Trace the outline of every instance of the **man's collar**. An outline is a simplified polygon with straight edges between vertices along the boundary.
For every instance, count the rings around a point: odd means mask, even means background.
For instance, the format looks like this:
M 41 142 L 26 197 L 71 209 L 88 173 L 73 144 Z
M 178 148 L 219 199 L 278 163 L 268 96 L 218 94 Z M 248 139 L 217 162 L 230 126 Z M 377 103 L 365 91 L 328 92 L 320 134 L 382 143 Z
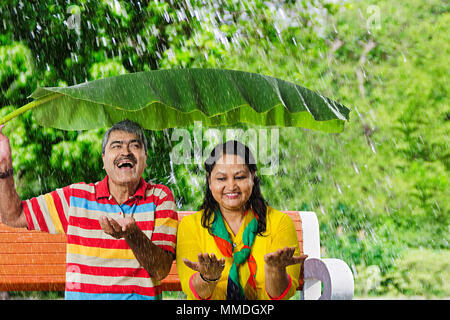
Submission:
M 146 181 L 141 177 L 140 179 L 140 183 L 138 188 L 133 196 L 135 197 L 139 197 L 143 199 L 145 198 L 145 196 L 147 188 L 148 185 Z
M 95 185 L 96 199 L 105 198 L 110 198 L 111 196 L 108 186 L 108 176 L 106 176 L 103 180 L 99 182 Z M 141 176 L 139 186 L 135 193 L 132 197 L 136 197 L 145 198 L 145 195 L 148 185 L 147 183 Z

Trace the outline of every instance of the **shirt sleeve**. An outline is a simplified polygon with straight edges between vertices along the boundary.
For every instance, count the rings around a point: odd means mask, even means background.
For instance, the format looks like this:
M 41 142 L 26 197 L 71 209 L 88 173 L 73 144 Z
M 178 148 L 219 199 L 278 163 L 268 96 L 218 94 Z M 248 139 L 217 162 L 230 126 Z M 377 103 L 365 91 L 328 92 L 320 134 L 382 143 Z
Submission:
M 287 214 L 281 213 L 282 217 L 273 233 L 274 237 L 271 245 L 270 252 L 274 252 L 278 250 L 287 247 L 295 247 L 294 256 L 300 256 L 300 250 L 297 235 L 294 224 L 292 220 Z M 286 267 L 286 271 L 290 278 L 290 282 L 288 287 L 284 293 L 279 297 L 270 297 L 265 289 L 265 294 L 267 294 L 267 299 L 276 300 L 287 300 L 294 295 L 299 284 L 299 280 L 300 274 L 301 264 L 297 264 Z
M 61 233 L 65 234 L 67 232 L 71 187 L 67 186 L 68 187 L 61 188 L 46 194 L 22 201 L 22 206 L 28 225 L 28 230 L 38 230 L 54 234 Z
M 175 256 L 176 239 L 178 224 L 178 216 L 176 210 L 176 206 L 173 195 L 169 188 L 161 185 L 161 192 L 159 195 L 159 199 L 156 203 L 155 214 L 155 226 L 152 237 L 152 242 L 164 250 L 171 252 Z

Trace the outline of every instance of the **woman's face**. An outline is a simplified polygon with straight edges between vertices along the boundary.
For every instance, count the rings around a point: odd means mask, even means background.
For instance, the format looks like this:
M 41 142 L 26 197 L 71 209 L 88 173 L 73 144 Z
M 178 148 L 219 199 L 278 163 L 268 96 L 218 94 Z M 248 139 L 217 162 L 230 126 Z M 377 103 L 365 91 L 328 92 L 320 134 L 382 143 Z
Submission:
M 216 163 L 209 178 L 209 187 L 222 212 L 227 211 L 239 211 L 243 212 L 246 204 L 250 197 L 252 192 L 254 182 L 254 178 L 248 167 L 240 156 L 224 154 Z

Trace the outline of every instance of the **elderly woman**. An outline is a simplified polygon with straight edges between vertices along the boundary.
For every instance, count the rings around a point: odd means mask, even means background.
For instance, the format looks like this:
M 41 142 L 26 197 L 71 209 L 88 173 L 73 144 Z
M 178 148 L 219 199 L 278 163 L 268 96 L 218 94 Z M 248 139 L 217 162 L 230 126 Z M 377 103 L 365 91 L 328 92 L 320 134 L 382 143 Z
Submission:
M 183 291 L 187 294 L 188 299 L 243 300 L 272 299 L 289 299 L 295 292 L 298 285 L 301 264 L 307 256 L 300 255 L 296 232 L 292 221 L 289 216 L 268 206 L 260 192 L 259 180 L 256 174 L 256 162 L 248 147 L 237 141 L 229 141 L 215 147 L 205 162 L 206 176 L 206 192 L 201 210 L 181 220 L 178 230 L 177 255 L 177 267 Z

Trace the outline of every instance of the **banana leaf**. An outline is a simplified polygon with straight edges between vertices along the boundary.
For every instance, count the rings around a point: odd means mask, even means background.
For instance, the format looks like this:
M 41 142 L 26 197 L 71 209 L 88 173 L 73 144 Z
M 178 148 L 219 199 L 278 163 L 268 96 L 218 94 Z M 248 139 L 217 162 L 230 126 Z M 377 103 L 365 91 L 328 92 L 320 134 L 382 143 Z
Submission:
M 2 124 L 28 110 L 33 110 L 33 114 L 39 125 L 66 130 L 84 130 L 110 126 L 116 122 L 126 118 L 138 122 L 143 128 L 153 130 L 186 126 L 199 120 L 206 126 L 232 125 L 238 123 L 247 123 L 266 126 L 300 127 L 328 132 L 339 132 L 343 130 L 345 121 L 349 120 L 349 109 L 343 105 L 308 89 L 286 81 L 263 75 L 239 71 L 218 69 L 173 69 L 133 73 L 101 79 L 69 87 L 39 87 L 30 95 L 33 101 L 9 114 L 0 120 Z

